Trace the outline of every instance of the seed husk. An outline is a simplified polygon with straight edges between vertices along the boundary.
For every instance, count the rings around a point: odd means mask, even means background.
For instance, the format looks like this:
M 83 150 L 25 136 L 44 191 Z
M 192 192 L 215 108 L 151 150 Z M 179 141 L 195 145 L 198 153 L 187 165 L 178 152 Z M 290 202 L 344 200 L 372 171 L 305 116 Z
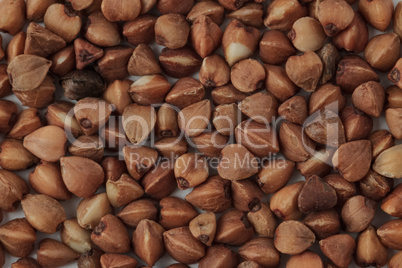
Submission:
M 60 78 L 61 87 L 63 88 L 65 97 L 72 100 L 78 100 L 87 97 L 97 97 L 103 94 L 105 88 L 105 84 L 102 78 L 99 74 L 94 71 L 90 69 L 86 69 L 82 70 L 75 70 L 71 72 Z

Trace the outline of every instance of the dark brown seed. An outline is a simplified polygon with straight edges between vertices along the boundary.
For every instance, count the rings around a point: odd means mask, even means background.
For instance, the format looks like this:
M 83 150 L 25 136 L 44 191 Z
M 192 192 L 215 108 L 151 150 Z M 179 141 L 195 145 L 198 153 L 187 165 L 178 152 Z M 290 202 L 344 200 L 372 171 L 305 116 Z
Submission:
M 83 70 L 77 70 L 73 71 L 62 77 L 60 81 L 61 85 L 64 90 L 64 96 L 72 100 L 78 100 L 87 97 L 96 97 L 101 96 L 105 88 L 105 84 L 102 79 L 100 75 L 93 71 L 89 69 Z

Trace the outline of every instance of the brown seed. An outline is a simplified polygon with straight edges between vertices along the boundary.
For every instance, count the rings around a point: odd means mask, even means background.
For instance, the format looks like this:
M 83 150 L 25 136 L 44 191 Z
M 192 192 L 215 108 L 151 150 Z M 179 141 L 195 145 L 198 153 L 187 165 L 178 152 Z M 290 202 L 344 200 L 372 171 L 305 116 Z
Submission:
M 239 144 L 233 144 L 225 147 L 221 152 L 221 158 L 217 169 L 220 176 L 225 179 L 234 180 L 238 180 L 247 178 L 257 173 L 258 171 L 258 165 L 257 160 L 252 153 L 251 153 L 243 146 Z
M 159 0 L 157 4 L 157 8 L 161 14 L 174 13 L 185 15 L 190 11 L 194 4 L 194 0 L 183 0 L 185 1 L 179 0 Z
M 157 115 L 156 130 L 157 136 L 164 138 L 165 137 L 174 137 L 178 136 L 179 132 L 179 129 L 177 121 L 177 112 L 175 108 L 175 107 L 165 103 L 159 109 Z
M 66 101 L 57 101 L 47 107 L 47 111 L 45 115 L 46 120 L 47 124 L 57 126 L 65 130 L 69 134 L 73 134 L 73 136 L 77 136 L 83 133 L 73 113 L 74 104 Z
M 78 101 L 74 107 L 74 113 L 84 133 L 89 136 L 95 134 L 100 128 L 104 126 L 109 119 L 112 109 L 111 105 L 105 101 L 100 99 L 96 98 L 87 97 Z
M 28 194 L 22 199 L 21 204 L 25 215 L 29 223 L 36 229 L 41 232 L 46 233 L 55 233 L 59 227 L 60 224 L 66 220 L 66 215 L 64 209 L 59 202 L 52 198 L 48 196 L 39 194 L 37 195 Z
M 321 60 L 323 64 L 323 70 L 322 75 L 320 80 L 320 84 L 324 84 L 333 79 L 335 76 L 338 63 L 341 59 L 341 57 L 336 47 L 330 43 L 326 43 L 317 53 Z
M 4 139 L 0 144 L 0 166 L 4 169 L 12 171 L 24 170 L 30 167 L 39 162 L 39 159 L 24 147 L 22 141 L 13 139 Z
M 354 16 L 354 12 L 352 8 L 346 1 L 342 0 L 324 0 L 319 4 L 317 16 L 324 29 L 325 33 L 329 36 L 333 36 L 345 29 L 352 23 Z
M 239 258 L 237 254 L 230 249 L 225 246 L 221 244 L 216 244 L 208 248 L 206 255 L 201 259 L 198 265 L 199 268 L 207 268 L 212 267 L 221 268 L 228 267 L 232 268 L 236 267 L 239 262 Z M 186 268 L 184 267 L 170 267 L 173 268 Z
M 88 97 L 94 97 L 101 96 L 105 88 L 105 84 L 100 75 L 90 69 L 85 69 L 83 70 L 75 70 L 62 77 L 61 78 L 61 85 L 64 91 L 64 96 L 69 99 L 73 100 L 77 100 Z
M 11 264 L 11 268 L 39 268 L 41 267 L 37 262 L 35 259 L 28 257 L 24 258 L 21 258 L 19 259 L 15 262 Z
M 9 33 L 11 35 L 15 35 L 22 30 L 25 23 L 25 19 L 26 7 L 25 1 L 21 0 L 16 1 L 12 0 L 1 1 L 0 7 L 0 11 L 1 9 L 4 13 L 0 20 L 0 26 L 1 32 Z
M 123 149 L 123 153 L 127 168 L 130 174 L 135 180 L 139 180 L 148 170 L 152 168 L 157 159 L 158 155 L 157 151 L 148 147 L 143 146 L 135 147 L 125 146 Z
M 149 135 L 153 129 L 156 123 L 156 118 L 155 109 L 150 106 L 141 106 L 134 103 L 127 106 L 124 110 L 122 119 L 123 121 L 123 127 L 125 132 L 131 143 L 135 144 L 139 144 L 146 140 Z
M 356 194 L 356 189 L 355 184 L 344 179 L 340 174 L 335 173 L 327 176 L 322 179 L 331 186 L 335 190 L 337 194 L 338 204 L 339 207 L 343 206 L 343 205 L 348 199 Z
M 271 198 L 270 203 L 270 208 L 273 213 L 278 217 L 286 221 L 292 220 L 296 220 L 300 219 L 303 214 L 299 209 L 298 204 L 298 197 L 304 185 L 304 182 L 298 182 L 286 186 L 281 189 L 274 194 Z
M 102 217 L 113 212 L 113 210 L 110 204 L 106 193 L 101 193 L 89 198 L 85 198 L 81 200 L 77 207 L 77 219 L 80 226 L 86 229 L 94 229 L 99 223 Z
M 371 170 L 370 170 L 366 176 L 361 180 L 359 182 L 359 187 L 361 195 L 362 195 L 368 198 L 377 202 L 380 201 L 392 190 L 394 182 L 393 179 L 387 178 L 382 176 L 375 172 Z
M 397 164 L 398 163 L 393 160 L 398 159 L 402 153 L 402 145 L 396 145 L 386 150 L 379 155 L 376 160 L 373 166 L 374 171 L 386 177 L 393 178 L 402 178 L 402 173 L 401 166 Z
M 217 223 L 217 229 L 215 239 L 215 243 L 221 243 L 233 246 L 238 246 L 242 245 L 253 238 L 254 232 L 253 228 L 247 218 L 245 214 L 239 210 L 233 209 L 223 214 L 219 219 Z
M 218 87 L 225 85 L 230 81 L 230 71 L 229 67 L 224 58 L 217 54 L 213 54 L 204 58 L 199 73 L 199 79 L 202 84 L 207 88 Z
M 307 109 L 307 104 L 305 98 L 302 96 L 294 96 L 281 104 L 278 109 L 278 114 L 286 120 L 292 123 L 302 125 L 307 118 L 308 114 Z M 315 91 L 311 96 L 318 93 L 316 93 L 318 91 Z
M 191 23 L 195 21 L 197 17 L 201 15 L 205 15 L 212 19 L 216 24 L 221 25 L 224 19 L 224 7 L 219 4 L 219 3 L 212 1 L 203 1 L 199 2 L 196 2 L 195 4 L 187 15 L 187 20 Z
M 399 4 L 399 1 L 395 8 L 395 10 L 393 22 L 393 30 L 401 39 L 402 35 L 402 25 L 401 21 L 402 9 L 402 4 Z
M 378 130 L 374 131 L 370 134 L 368 138 L 370 141 L 372 145 L 373 151 L 373 159 L 376 159 L 378 155 L 379 155 L 384 151 L 395 145 L 395 141 L 393 137 L 390 133 L 389 131 L 384 129 L 385 130 Z
M 361 85 L 354 90 L 352 97 L 353 104 L 354 106 L 367 114 L 378 118 L 382 111 L 384 103 L 385 95 L 384 89 L 379 83 L 374 81 L 370 81 Z
M 304 130 L 307 135 L 315 142 L 333 147 L 338 147 L 346 142 L 345 133 L 343 125 L 341 120 L 336 113 L 329 110 L 324 110 L 322 111 L 318 111 L 307 118 L 304 124 Z
M 355 56 L 348 56 L 343 59 L 339 62 L 336 77 L 336 83 L 347 93 L 351 93 L 360 85 L 366 82 L 373 81 L 379 82 L 379 76 L 371 67 L 367 62 L 359 57 Z
M 104 53 L 103 49 L 100 48 L 93 45 L 84 39 L 78 38 L 74 41 L 74 47 L 76 59 L 76 65 L 77 69 L 81 70 L 83 69 L 88 65 L 94 62 L 98 59 L 102 57 Z
M 266 77 L 266 73 L 263 67 L 258 61 L 251 59 L 245 59 L 235 64 L 231 69 L 231 81 L 233 85 L 237 89 L 242 92 L 249 93 L 253 92 L 262 88 Z
M 388 265 L 389 268 L 396 268 L 401 265 L 402 259 L 402 253 L 400 252 L 396 254 L 389 260 Z
M 296 53 L 296 49 L 294 48 L 292 44 L 284 33 L 278 30 L 267 30 L 263 35 L 259 44 L 259 57 L 264 63 L 268 64 L 272 64 L 272 65 L 285 63 L 288 58 Z
M 367 61 L 372 67 L 381 71 L 386 72 L 390 71 L 400 57 L 400 40 L 398 36 L 394 33 L 384 34 L 378 35 L 372 38 L 368 43 L 364 51 L 364 56 Z
M 311 247 L 315 240 L 315 235 L 307 226 L 300 222 L 296 221 L 290 220 L 281 223 L 278 227 L 275 232 L 275 239 L 274 241 L 276 249 L 281 253 L 294 255 L 299 254 Z
M 258 29 L 251 27 L 245 25 L 239 21 L 235 20 L 232 20 L 225 29 L 222 40 L 222 46 L 225 58 L 230 67 L 239 61 L 243 59 L 249 58 L 257 49 L 260 36 Z
M 130 88 L 131 83 L 125 80 L 124 81 L 120 80 L 115 80 L 115 81 L 109 84 L 105 91 L 103 95 L 103 97 L 106 101 L 115 106 L 115 110 L 120 114 L 122 114 L 124 110 L 128 105 L 132 103 L 132 101 L 128 92 Z
M 161 225 L 156 222 L 149 220 L 143 219 L 138 225 L 133 235 L 132 243 L 134 249 L 134 253 L 149 266 L 153 266 L 164 254 L 163 234 L 165 230 Z
M 246 120 L 236 126 L 235 133 L 236 141 L 240 144 L 247 148 L 250 152 L 259 157 L 265 157 L 279 152 L 279 145 L 276 133 L 271 126 L 261 124 L 251 120 Z
M 247 2 L 247 0 L 238 0 L 240 1 L 232 0 L 218 0 L 218 1 L 225 9 L 232 10 L 237 10 L 242 7 L 245 2 Z
M 158 199 L 168 196 L 176 189 L 177 185 L 176 180 L 174 176 L 173 164 L 168 161 L 162 163 L 152 168 L 149 172 L 145 174 L 141 182 L 142 187 L 143 186 L 145 193 L 153 198 Z
M 211 118 L 211 104 L 209 100 L 204 100 L 199 102 L 192 104 L 183 109 L 179 112 L 178 117 L 179 128 L 185 132 L 189 137 L 194 137 L 200 135 L 205 129 L 208 125 Z
M 209 174 L 209 168 L 207 162 L 205 158 L 194 153 L 188 153 L 181 156 L 176 160 L 174 168 L 174 172 L 179 189 L 183 190 L 197 186 L 204 182 L 207 178 Z
M 297 164 L 297 168 L 303 176 L 308 177 L 314 175 L 320 176 L 321 177 L 326 175 L 332 170 L 332 166 L 330 165 L 332 156 L 335 151 L 335 149 L 330 148 L 328 149 L 319 149 L 307 160 L 303 162 L 298 162 Z
M 222 178 L 218 176 L 212 176 L 206 180 L 203 184 L 195 187 L 185 198 L 191 204 L 200 209 L 207 211 L 218 212 L 222 212 L 228 209 L 231 205 L 232 201 L 230 193 L 230 181 Z
M 346 180 L 353 182 L 357 181 L 363 178 L 369 171 L 372 158 L 372 154 L 371 143 L 366 140 L 359 140 L 357 141 L 349 142 L 341 145 L 335 153 L 332 159 L 332 162 L 334 166 Z
M 295 162 L 305 161 L 310 158 L 313 151 L 314 153 L 315 144 L 304 132 L 301 126 L 288 122 L 284 122 L 281 126 L 279 131 L 279 135 L 280 145 L 282 149 L 282 152 L 286 157 L 288 159 Z
M 347 268 L 351 263 L 353 259 L 353 256 L 356 246 L 355 240 L 351 236 L 347 234 L 338 234 L 340 235 L 335 235 L 327 238 L 319 242 L 321 250 L 324 254 L 326 256 L 338 267 L 343 268 Z
M 401 74 L 402 60 L 400 59 L 399 59 L 388 75 L 388 79 L 395 84 L 400 88 L 402 88 Z
M 381 267 L 386 265 L 388 260 L 388 249 L 383 246 L 379 238 L 376 233 L 376 228 L 370 225 L 367 229 L 360 233 L 357 239 L 356 254 L 356 263 L 360 266 L 369 266 L 367 265 Z
M 274 238 L 274 233 L 277 226 L 277 221 L 274 214 L 266 203 L 261 202 L 255 206 L 247 213 L 247 217 L 254 229 L 257 234 L 262 237 Z
M 401 229 L 402 219 L 396 219 L 389 221 L 378 228 L 377 233 L 383 245 L 391 249 L 402 250 L 402 245 L 401 241 L 402 235 Z
M 137 260 L 126 255 L 120 254 L 104 253 L 106 254 L 104 254 L 100 256 L 99 267 L 136 267 L 137 263 Z
M 139 76 L 157 74 L 161 73 L 161 69 L 152 49 L 146 44 L 139 44 L 134 50 L 131 56 L 127 66 L 129 74 Z
M 101 165 L 105 174 L 105 181 L 112 180 L 110 181 L 115 181 L 119 179 L 120 178 L 122 174 L 127 173 L 127 169 L 124 161 L 120 160 L 116 157 L 109 157 L 111 156 L 103 158 Z
M 309 104 L 309 114 L 313 114 L 320 110 L 329 110 L 338 113 L 346 106 L 346 98 L 342 93 L 339 87 L 329 83 L 328 83 L 321 86 L 315 91 L 310 95 Z
M 214 104 L 217 105 L 235 103 L 239 102 L 245 99 L 248 95 L 248 94 L 238 91 L 233 85 L 229 84 L 226 85 L 217 87 L 213 89 L 211 93 Z
M 65 245 L 55 240 L 51 239 L 44 239 L 39 243 L 39 247 L 37 253 L 37 260 L 40 265 L 44 267 L 58 266 L 62 266 L 75 260 L 79 258 L 80 254 L 74 251 Z
M 267 15 L 264 20 L 264 25 L 272 29 L 284 31 L 288 31 L 291 30 L 292 26 L 296 20 L 307 15 L 307 8 L 301 5 L 300 1 L 293 0 L 289 1 L 285 0 L 281 0 L 277 1 L 274 1 L 269 4 L 267 11 Z
M 275 248 L 273 240 L 269 238 L 264 238 L 256 238 L 249 241 L 245 244 L 239 248 L 239 254 L 241 258 L 249 261 L 253 261 L 264 267 L 277 267 L 280 263 L 280 254 Z
M 402 137 L 402 131 L 400 127 L 401 122 L 402 118 L 402 108 L 388 108 L 385 113 L 386 121 L 392 135 L 397 139 L 401 139 Z
M 96 162 L 101 162 L 103 155 L 104 151 L 104 147 L 101 139 L 97 135 L 87 136 L 84 135 L 79 137 L 72 143 L 68 149 L 69 153 L 74 156 L 80 156 L 88 158 L 95 161 Z
M 332 208 L 336 206 L 337 202 L 337 196 L 335 191 L 332 187 L 317 176 L 313 175 L 307 179 L 298 197 L 298 204 L 300 211 L 301 211 L 307 214 L 316 211 L 323 210 L 327 210 Z
M 164 232 L 163 235 L 165 248 L 169 255 L 175 260 L 183 263 L 190 264 L 198 262 L 201 258 L 205 256 L 205 246 L 200 241 L 193 237 L 188 227 L 181 227 L 173 229 Z
M 237 106 L 235 103 L 231 103 L 233 104 L 225 104 L 215 107 L 212 118 L 212 122 L 215 128 L 219 133 L 223 135 L 228 136 L 232 135 L 235 131 L 235 127 L 239 124 L 242 119 L 242 115 Z
M 135 103 L 142 105 L 149 105 L 158 103 L 162 103 L 171 87 L 170 83 L 168 81 L 164 76 L 160 75 L 146 75 L 148 76 L 143 76 L 138 80 L 131 85 L 129 92 L 131 97 Z
M 40 128 L 43 126 L 41 120 L 40 115 L 37 109 L 33 108 L 29 108 L 24 110 L 18 115 L 14 125 L 7 135 L 7 137 L 15 139 L 22 139 L 27 135 Z M 1 103 L 0 101 L 0 105 L 1 107 Z
M 5 211 L 14 211 L 19 205 L 19 203 L 22 199 L 24 195 L 29 193 L 29 187 L 27 183 L 18 175 L 8 171 L 1 169 L 0 172 L 0 186 L 1 184 L 0 191 L 1 195 L 0 202 L 0 208 Z
M 142 44 L 148 44 L 155 39 L 155 28 L 154 26 L 158 17 L 149 14 L 145 14 L 136 18 L 135 20 L 124 23 L 122 30 L 123 35 L 127 38 L 128 43 L 135 46 Z M 116 26 L 116 35 L 120 38 L 118 28 Z
M 133 201 L 142 197 L 144 193 L 144 191 L 139 183 L 134 180 L 127 174 L 123 174 L 117 181 L 108 180 L 106 183 L 106 192 L 108 196 L 109 201 L 113 207 L 120 207 L 125 205 Z
M 198 213 L 192 205 L 188 202 L 182 199 L 173 196 L 169 196 L 160 200 L 159 204 L 160 208 L 160 216 L 159 223 L 167 230 L 179 227 L 188 225 L 190 221 L 196 217 Z
M 257 176 L 257 181 L 264 193 L 271 194 L 276 192 L 288 183 L 293 173 L 295 165 L 294 163 L 288 160 L 280 158 L 276 158 L 266 161 L 263 165 Z
M 43 1 L 33 0 L 30 0 L 26 1 L 26 15 L 28 20 L 37 22 L 42 21 L 48 7 L 57 2 L 54 0 L 47 0 Z
M 313 92 L 316 88 L 319 81 L 321 77 L 323 69 L 323 64 L 320 58 L 316 53 L 312 52 L 307 52 L 300 56 L 293 56 L 289 57 L 286 63 L 286 72 L 291 81 L 295 84 L 303 89 L 308 92 Z
M 193 47 L 200 57 L 204 58 L 209 55 L 219 47 L 221 43 L 222 39 L 223 33 L 217 24 L 212 21 L 212 19 L 204 15 L 200 15 L 193 23 L 191 28 L 190 37 Z
M 1 226 L 0 227 L 0 240 L 3 247 L 6 252 L 15 257 L 26 257 L 32 253 L 36 239 L 36 233 L 35 229 L 31 226 L 25 218 L 18 218 L 10 221 Z
M 11 94 L 12 92 L 12 87 L 10 83 L 9 77 L 7 71 L 8 66 L 5 64 L 0 64 L 0 97 L 4 97 Z
M 260 28 L 263 26 L 263 12 L 264 14 L 263 8 L 265 7 L 259 3 L 246 3 L 244 6 L 234 11 L 233 11 L 226 15 L 227 18 L 231 19 L 235 19 L 240 21 L 245 24 L 253 27 Z
M 84 34 L 83 34 L 86 39 L 95 45 L 103 47 L 110 47 L 118 45 L 121 41 L 121 38 L 118 26 L 116 23 L 111 22 L 105 18 L 101 11 L 97 11 L 99 12 L 95 12 L 88 16 L 88 19 L 86 23 L 83 28 Z
M 256 183 L 250 180 L 244 179 L 246 180 L 232 181 L 231 186 L 231 192 L 233 200 L 233 207 L 239 210 L 247 212 L 252 210 L 255 206 L 260 204 L 263 196 L 263 193 Z
M 81 19 L 78 12 L 72 8 L 71 4 L 68 3 L 65 5 L 57 3 L 50 6 L 47 10 L 44 16 L 44 21 L 45 27 L 54 33 L 61 37 L 68 43 L 74 40 L 78 35 L 81 29 L 82 23 Z
M 162 68 L 166 74 L 175 78 L 181 78 L 191 76 L 197 71 L 198 71 L 202 63 L 202 61 L 198 54 L 191 48 L 189 46 L 185 46 L 177 49 L 173 49 L 165 48 L 163 49 L 159 56 L 159 60 Z
M 28 25 L 27 31 L 27 35 L 25 43 L 24 54 L 28 54 L 35 55 L 43 57 L 46 57 L 53 53 L 57 52 L 66 46 L 66 42 L 62 38 L 43 27 L 33 22 Z
M 77 261 L 77 264 L 78 268 L 97 268 L 101 267 L 101 265 L 100 260 L 102 255 L 104 255 L 103 251 L 98 249 L 94 249 L 81 255 Z
M 126 225 L 131 228 L 136 228 L 140 221 L 146 219 L 154 221 L 158 220 L 157 216 L 158 212 L 158 204 L 156 201 L 149 199 L 140 199 L 129 204 L 120 211 L 117 215 L 124 223 Z
M 99 164 L 92 160 L 83 157 L 77 156 L 72 156 L 68 157 L 63 157 L 60 159 L 61 169 L 63 180 L 68 190 L 74 194 L 78 196 L 83 198 L 92 196 L 103 182 L 104 180 L 104 173 L 102 168 Z
M 106 81 L 112 82 L 116 80 L 123 80 L 129 75 L 127 67 L 130 57 L 133 52 L 133 48 L 125 46 L 118 46 L 110 48 L 106 48 L 104 52 L 104 56 L 96 62 L 95 69 Z
M 36 130 L 24 138 L 23 144 L 25 148 L 42 160 L 50 162 L 55 162 L 59 160 L 65 154 L 66 148 L 66 144 L 67 140 L 66 133 L 60 128 L 56 126 L 46 126 Z M 49 139 L 50 136 L 53 139 Z
M 394 9 L 393 1 L 388 0 L 382 1 L 375 0 L 375 1 L 364 0 L 359 2 L 358 7 L 359 11 L 368 23 L 375 28 L 379 30 L 384 32 L 388 27 L 393 17 Z
M 139 16 L 141 9 L 141 0 L 125 0 L 122 2 L 117 2 L 113 0 L 106 0 L 102 1 L 101 8 L 102 12 L 108 20 L 113 22 L 122 21 L 129 21 L 133 20 Z
M 192 104 L 194 104 L 200 101 L 204 98 L 205 93 L 205 89 L 201 83 L 195 79 L 190 77 L 185 77 L 178 80 L 173 86 L 170 91 L 165 98 L 166 102 L 171 104 L 181 109 L 182 109 Z
M 25 42 L 26 38 L 26 34 L 24 31 L 20 31 L 11 39 L 7 47 L 6 52 L 7 63 L 9 64 L 15 57 L 19 55 L 24 54 Z
M 17 105 L 14 102 L 6 100 L 0 100 L 0 132 L 2 133 L 6 133 L 10 131 L 13 127 L 16 122 L 18 111 Z
M 190 231 L 194 237 L 203 243 L 207 246 L 211 246 L 215 236 L 216 232 L 216 218 L 214 213 L 212 212 L 208 212 L 201 214 L 196 217 L 191 221 L 190 220 L 189 227 Z
M 369 116 L 352 107 L 347 107 L 342 110 L 340 115 L 344 128 L 345 132 L 346 140 L 349 141 L 364 139 L 369 135 L 373 128 L 373 119 Z
M 376 206 L 376 202 L 373 201 L 361 195 L 356 196 L 352 197 L 346 201 L 342 209 L 341 217 L 343 221 L 346 226 L 346 232 L 360 232 L 369 226 L 375 215 Z
M 154 146 L 162 156 L 167 158 L 169 161 L 173 161 L 175 159 L 186 153 L 188 149 L 188 145 L 185 139 L 181 139 L 180 137 L 169 137 L 167 138 L 162 138 L 155 142 Z
M 313 231 L 318 239 L 325 239 L 329 237 L 340 233 L 341 226 L 340 219 L 339 215 L 336 210 L 332 209 L 330 210 L 318 211 L 310 213 L 306 217 L 302 222 Z
M 381 209 L 388 214 L 394 217 L 400 217 L 402 214 L 402 210 L 400 206 L 401 205 L 399 205 L 402 199 L 402 185 L 397 185 L 387 197 L 383 199 L 383 201 L 381 205 Z
M 64 221 L 60 234 L 61 239 L 63 243 L 75 251 L 84 254 L 91 251 L 92 245 L 91 236 L 91 231 L 83 228 L 79 225 L 77 220 L 78 219 L 75 218 Z
M 295 21 L 290 32 L 288 34 L 289 39 L 290 39 L 297 50 L 304 52 L 311 51 L 315 51 L 321 48 L 324 44 L 327 38 L 321 25 L 318 20 L 310 17 L 304 17 Z
M 258 263 L 251 261 L 244 261 L 238 265 L 237 268 L 261 268 L 261 267 Z
M 238 107 L 243 113 L 251 118 L 257 122 L 263 124 L 267 124 L 272 122 L 277 114 L 277 109 L 279 105 L 275 97 L 271 93 L 262 91 L 264 92 L 259 92 L 247 97 L 239 103 Z
M 58 163 L 52 163 L 43 161 L 37 165 L 34 171 L 29 174 L 29 183 L 34 190 L 38 193 L 43 194 L 56 199 L 61 200 L 69 200 L 72 196 L 64 184 L 61 174 L 61 170 Z
M 287 268 L 294 268 L 302 266 L 303 267 L 311 267 L 324 268 L 324 265 L 322 260 L 320 256 L 313 252 L 309 251 L 306 251 L 302 253 L 297 255 L 291 256 L 286 265 Z
M 126 228 L 122 222 L 116 217 L 111 214 L 109 214 L 102 217 L 99 224 L 93 229 L 91 236 L 92 241 L 98 246 L 105 252 L 112 253 L 127 253 L 130 248 L 130 241 L 128 233 Z
M 49 69 L 52 64 L 50 60 L 34 55 L 19 55 L 14 58 L 12 62 L 8 66 L 7 73 L 9 74 L 10 82 L 14 90 L 27 91 L 32 90 L 40 86 L 47 74 Z
M 365 22 L 359 14 L 359 13 L 355 12 L 354 18 L 350 25 L 344 30 L 335 36 L 333 38 L 333 42 L 335 46 L 339 49 L 344 49 L 351 52 L 358 53 L 363 52 L 368 42 L 369 35 L 368 32 L 368 28 Z
M 190 27 L 186 21 L 185 17 L 179 14 L 168 14 L 160 16 L 156 21 L 155 26 L 155 39 L 158 44 L 166 47 L 172 49 L 177 49 L 185 46 L 187 42 L 189 35 L 190 31 Z

